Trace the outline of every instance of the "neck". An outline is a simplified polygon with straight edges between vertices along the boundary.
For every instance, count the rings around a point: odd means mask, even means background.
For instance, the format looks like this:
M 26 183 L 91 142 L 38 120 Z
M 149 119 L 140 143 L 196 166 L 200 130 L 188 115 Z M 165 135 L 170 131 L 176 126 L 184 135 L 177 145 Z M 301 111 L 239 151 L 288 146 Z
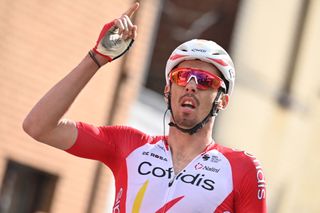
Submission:
M 205 126 L 194 134 L 191 135 L 187 133 L 182 132 L 176 128 L 171 126 L 169 130 L 168 143 L 172 152 L 173 156 L 179 155 L 188 156 L 192 158 L 201 153 L 209 144 L 213 142 L 212 135 L 212 130 L 214 122 L 214 118 L 212 118 Z

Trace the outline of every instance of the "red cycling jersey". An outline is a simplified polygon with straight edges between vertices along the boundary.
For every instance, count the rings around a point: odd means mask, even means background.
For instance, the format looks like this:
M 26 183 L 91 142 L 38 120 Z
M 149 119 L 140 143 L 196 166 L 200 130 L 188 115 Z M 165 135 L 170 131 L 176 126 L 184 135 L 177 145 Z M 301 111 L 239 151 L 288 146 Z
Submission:
M 113 212 L 143 212 L 170 213 L 174 212 L 229 213 L 267 213 L 265 179 L 261 167 L 257 159 L 246 152 L 233 150 L 217 144 L 210 145 L 200 154 L 191 161 L 180 173 L 175 175 L 173 168 L 172 157 L 170 149 L 166 142 L 166 138 L 162 136 L 150 136 L 130 127 L 118 126 L 96 127 L 85 123 L 77 122 L 78 136 L 74 145 L 66 151 L 77 156 L 101 161 L 111 169 L 115 178 L 116 192 Z

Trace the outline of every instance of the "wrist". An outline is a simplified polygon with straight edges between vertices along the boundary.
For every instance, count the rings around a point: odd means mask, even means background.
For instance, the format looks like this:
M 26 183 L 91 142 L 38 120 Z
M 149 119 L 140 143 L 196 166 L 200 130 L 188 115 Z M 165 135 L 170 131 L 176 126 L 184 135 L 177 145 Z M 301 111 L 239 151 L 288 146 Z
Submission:
M 97 66 L 99 68 L 100 68 L 108 62 L 109 60 L 103 56 L 102 56 L 98 53 L 92 50 L 91 49 L 88 53 L 88 54 L 92 60 Z
M 99 53 L 99 52 L 92 50 L 93 53 L 94 51 L 94 55 L 96 59 L 97 59 L 101 66 L 105 65 L 107 63 L 112 61 L 112 59 Z

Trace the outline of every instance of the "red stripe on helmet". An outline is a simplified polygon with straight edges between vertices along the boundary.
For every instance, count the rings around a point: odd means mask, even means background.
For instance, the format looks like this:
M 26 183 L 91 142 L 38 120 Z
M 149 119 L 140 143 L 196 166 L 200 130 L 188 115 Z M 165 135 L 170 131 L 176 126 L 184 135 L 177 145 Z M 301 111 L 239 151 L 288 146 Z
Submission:
M 213 61 L 221 65 L 222 66 L 228 66 L 228 64 L 222 59 L 216 59 L 208 58 L 208 59 Z
M 186 55 L 174 54 L 176 55 L 172 55 L 169 59 L 171 60 L 175 60 L 179 58 L 181 58 L 186 56 L 188 55 Z

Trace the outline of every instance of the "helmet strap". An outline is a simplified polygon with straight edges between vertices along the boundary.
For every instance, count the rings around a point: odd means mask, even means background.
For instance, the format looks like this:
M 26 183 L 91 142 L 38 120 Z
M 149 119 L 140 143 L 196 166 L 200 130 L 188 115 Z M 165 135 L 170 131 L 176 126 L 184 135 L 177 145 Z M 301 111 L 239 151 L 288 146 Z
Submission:
M 217 116 L 219 111 L 218 107 L 219 103 L 219 99 L 223 91 L 223 89 L 219 89 L 214 101 L 211 109 L 207 116 L 200 122 L 195 125 L 194 127 L 190 128 L 183 128 L 176 124 L 173 113 L 171 105 L 171 84 L 170 86 L 170 90 L 168 94 L 168 110 L 170 110 L 173 122 L 172 120 L 169 124 L 169 126 L 175 127 L 179 130 L 185 133 L 192 135 L 205 126 L 205 124 L 207 124 L 210 118 L 214 116 Z

